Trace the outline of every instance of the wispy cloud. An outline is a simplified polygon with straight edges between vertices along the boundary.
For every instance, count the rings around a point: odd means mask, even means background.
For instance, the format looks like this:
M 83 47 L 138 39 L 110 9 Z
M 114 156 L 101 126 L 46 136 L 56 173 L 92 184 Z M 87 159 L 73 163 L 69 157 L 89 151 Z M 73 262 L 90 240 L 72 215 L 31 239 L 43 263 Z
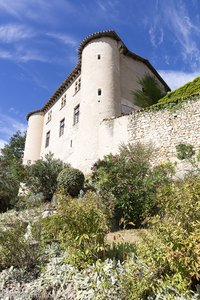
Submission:
M 178 7 L 180 9 L 176 9 L 173 5 L 171 9 L 166 12 L 166 14 L 169 19 L 170 25 L 172 26 L 173 32 L 182 48 L 182 55 L 185 61 L 189 60 L 192 61 L 193 68 L 199 67 L 200 63 L 200 50 L 198 47 L 196 40 L 197 37 L 200 38 L 200 30 L 198 26 L 191 21 L 189 17 L 185 7 L 182 2 L 180 2 L 183 4 Z
M 117 6 L 119 3 L 119 1 L 117 0 L 112 0 L 114 1 L 108 0 L 97 0 L 96 2 L 100 9 L 105 12 L 109 11 L 109 13 L 111 9 L 114 10 L 115 10 Z
M 184 72 L 172 70 L 158 70 L 159 73 L 167 83 L 170 87 L 173 90 L 180 87 L 190 81 L 191 81 L 198 76 L 199 76 L 200 72 L 200 70 L 195 72 Z
M 161 50 L 158 54 L 161 60 L 161 53 L 162 50 L 166 59 L 167 56 L 172 57 L 173 52 L 167 53 L 167 49 L 163 47 L 159 48 L 160 46 L 164 46 L 164 38 L 166 43 L 171 43 L 170 52 L 173 48 L 174 52 L 178 53 L 176 56 L 176 61 L 182 62 L 186 68 L 191 70 L 191 72 L 195 71 L 200 69 L 200 49 L 199 45 L 200 35 L 200 20 L 198 15 L 197 15 L 191 19 L 189 11 L 187 6 L 187 2 L 181 0 L 173 1 L 175 0 L 162 1 L 156 0 L 155 5 L 155 11 L 145 19 L 145 27 L 149 26 L 148 27 L 148 32 L 150 41 L 154 48 L 161 49 Z
M 46 56 L 41 54 L 39 51 L 32 49 L 25 48 L 25 47 L 21 45 L 22 46 L 16 47 L 13 48 L 15 49 L 6 50 L 0 49 L 0 59 L 9 60 L 17 62 L 23 62 L 25 63 L 30 61 L 47 62 L 51 62 L 49 58 Z
M 40 75 L 36 73 L 32 70 L 30 72 L 29 68 L 25 67 L 23 63 L 23 65 L 19 63 L 18 66 L 22 71 L 23 72 L 26 79 L 27 80 L 33 82 L 38 86 L 43 89 L 49 91 L 49 87 L 48 86 L 44 81 L 45 80 L 41 79 Z M 11 110 L 13 108 L 10 108 L 10 112 Z M 14 111 L 15 112 L 16 112 L 15 108 Z
M 11 136 L 17 131 L 20 130 L 21 132 L 25 132 L 26 130 L 26 125 L 18 120 L 5 114 L 0 113 L 0 129 L 1 141 L 4 141 L 2 142 L 8 141 Z
M 77 39 L 69 35 L 62 33 L 49 33 L 51 32 L 47 33 L 47 36 L 49 36 L 67 45 L 72 47 L 76 47 L 78 46 L 78 42 Z
M 162 28 L 157 28 L 157 24 L 155 27 L 155 25 L 150 27 L 149 32 L 150 40 L 153 46 L 156 47 L 160 46 L 163 42 L 164 34 L 164 32 Z
M 54 22 L 54 24 L 58 22 L 59 18 L 57 18 L 57 13 L 65 11 L 69 14 L 78 12 L 77 11 L 76 5 L 73 4 L 72 1 L 64 0 L 59 0 L 59 2 L 56 0 L 47 1 L 45 0 L 16 0 L 18 1 L 10 0 L 0 0 L 0 11 L 3 11 L 20 21 L 29 20 L 37 22 L 50 24 L 50 23 Z
M 24 26 L 16 24 L 7 24 L 9 25 L 4 25 L 0 26 L 0 40 L 5 43 L 11 43 L 25 39 L 32 37 L 35 34 L 29 29 L 24 27 Z
M 6 140 L 0 139 L 0 152 L 1 154 L 1 149 L 4 147 L 7 142 Z

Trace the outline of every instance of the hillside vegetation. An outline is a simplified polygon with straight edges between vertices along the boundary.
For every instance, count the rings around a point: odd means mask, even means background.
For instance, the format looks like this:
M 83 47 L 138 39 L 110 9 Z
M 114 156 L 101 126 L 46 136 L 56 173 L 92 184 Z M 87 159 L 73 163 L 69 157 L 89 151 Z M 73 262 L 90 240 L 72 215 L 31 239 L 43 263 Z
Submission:
M 192 82 L 189 82 L 181 87 L 167 94 L 162 98 L 155 104 L 151 105 L 144 109 L 142 110 L 153 111 L 158 111 L 166 108 L 169 109 L 175 110 L 181 108 L 182 104 L 184 101 L 193 100 L 197 100 L 199 99 L 200 91 L 200 77 L 196 77 Z
M 200 149 L 190 144 L 176 144 L 176 158 L 183 161 L 189 166 L 183 178 L 176 178 L 176 165 L 168 161 L 152 167 L 152 159 L 155 154 L 152 145 L 136 144 L 121 145 L 118 154 L 110 154 L 95 163 L 90 174 L 86 178 L 81 171 L 53 157 L 51 153 L 29 166 L 22 166 L 22 147 L 25 139 L 18 133 L 4 149 L 0 158 L 0 296 L 2 300 L 139 300 L 198 300 L 200 296 L 200 276 L 199 272 L 200 262 Z M 164 97 L 161 102 L 153 106 L 164 105 L 178 101 L 182 102 L 183 97 L 190 97 L 199 93 L 200 76 L 192 82 Z M 23 180 L 26 187 L 24 196 L 17 196 L 17 189 Z M 12 189 L 15 182 L 14 193 Z
M 162 98 L 157 102 L 161 103 L 172 102 L 180 99 L 184 99 L 189 97 L 193 95 L 197 95 L 200 94 L 200 77 L 197 77 L 191 82 L 186 83 L 186 84 L 179 88 L 169 93 Z
M 199 215 L 200 209 L 200 170 L 196 168 L 182 180 L 173 180 L 175 166 L 168 162 L 152 168 L 150 161 L 153 150 L 151 146 L 136 144 L 121 147 L 118 155 L 108 155 L 94 165 L 92 175 L 85 180 L 83 174 L 69 165 L 63 165 L 51 155 L 31 166 L 25 170 L 30 193 L 25 196 L 19 198 L 13 210 L 2 214 L 0 218 L 0 274 L 1 290 L 0 299 L 5 300 L 66 300 L 170 300 L 198 300 L 200 254 L 198 245 L 200 241 Z M 140 235 L 132 244 L 122 236 L 122 240 L 116 237 L 121 234 L 116 232 L 113 236 L 113 241 L 106 239 L 114 227 L 118 229 L 135 229 Z M 197 159 L 195 151 L 186 152 L 191 154 L 180 158 Z M 185 154 L 185 149 L 180 148 L 179 153 Z M 56 180 L 55 169 L 59 173 Z M 48 182 L 55 183 L 53 187 Z

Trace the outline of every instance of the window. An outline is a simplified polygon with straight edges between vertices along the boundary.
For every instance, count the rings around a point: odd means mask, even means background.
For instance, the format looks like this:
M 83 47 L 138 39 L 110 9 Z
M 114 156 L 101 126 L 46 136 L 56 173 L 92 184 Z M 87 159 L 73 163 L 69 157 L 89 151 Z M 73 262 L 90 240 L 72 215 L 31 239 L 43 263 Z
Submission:
M 50 139 L 50 132 L 49 130 L 46 134 L 45 148 L 46 147 L 50 146 L 49 145 Z
M 81 78 L 79 78 L 75 83 L 75 93 L 76 93 L 80 90 L 81 86 Z
M 99 60 L 101 59 L 101 55 L 99 53 L 97 56 L 98 61 Z
M 79 116 L 80 112 L 79 109 L 80 105 L 77 105 L 74 109 L 74 118 L 73 123 L 74 125 L 78 123 L 79 121 Z
M 48 112 L 47 119 L 47 123 L 51 121 L 52 117 L 52 110 Z
M 66 95 L 65 93 L 61 99 L 61 110 L 66 104 Z
M 59 135 L 60 136 L 62 136 L 64 133 L 65 119 L 62 119 L 60 122 Z
M 98 90 L 98 96 L 100 96 L 102 92 L 100 88 Z

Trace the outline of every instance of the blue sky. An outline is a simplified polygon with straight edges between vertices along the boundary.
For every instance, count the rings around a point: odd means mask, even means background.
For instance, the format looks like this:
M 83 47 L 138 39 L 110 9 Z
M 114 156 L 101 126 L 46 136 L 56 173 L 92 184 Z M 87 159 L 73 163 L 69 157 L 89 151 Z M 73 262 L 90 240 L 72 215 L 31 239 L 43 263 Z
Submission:
M 178 87 L 191 80 L 200 74 L 200 0 L 63 0 L 0 0 L 0 149 L 15 131 L 26 129 L 26 114 L 33 110 L 41 108 L 51 95 L 71 71 L 77 62 L 77 50 L 80 43 L 85 37 L 95 32 L 110 29 L 115 30 L 130 50 L 148 59 L 163 77 L 172 89 Z

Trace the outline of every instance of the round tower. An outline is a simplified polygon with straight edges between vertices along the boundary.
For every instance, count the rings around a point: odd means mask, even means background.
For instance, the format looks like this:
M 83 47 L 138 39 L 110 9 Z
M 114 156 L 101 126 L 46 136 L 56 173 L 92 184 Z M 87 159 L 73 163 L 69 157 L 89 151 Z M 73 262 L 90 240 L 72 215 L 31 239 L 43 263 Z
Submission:
M 42 136 L 43 128 L 44 116 L 43 112 L 35 112 L 30 115 L 28 119 L 28 126 L 26 136 L 25 148 L 24 153 L 23 164 L 26 165 L 31 164 L 37 160 L 40 159 L 40 155 Z
M 91 40 L 82 50 L 81 77 L 81 94 L 82 98 L 81 105 L 83 110 L 84 106 L 88 112 L 91 111 L 94 118 L 98 117 L 98 120 L 101 120 L 105 118 L 116 117 L 121 114 L 120 91 L 120 62 L 118 46 L 118 42 L 114 38 L 106 37 L 102 37 Z
M 79 130 L 82 132 L 80 141 L 82 149 L 84 149 L 83 157 L 85 165 L 89 165 L 95 162 L 98 158 L 99 144 L 99 132 L 98 134 L 99 125 L 103 119 L 117 117 L 121 115 L 121 107 L 120 76 L 120 55 L 118 47 L 118 42 L 115 38 L 106 36 L 93 38 L 84 45 L 81 55 L 81 92 L 80 115 L 80 125 Z

